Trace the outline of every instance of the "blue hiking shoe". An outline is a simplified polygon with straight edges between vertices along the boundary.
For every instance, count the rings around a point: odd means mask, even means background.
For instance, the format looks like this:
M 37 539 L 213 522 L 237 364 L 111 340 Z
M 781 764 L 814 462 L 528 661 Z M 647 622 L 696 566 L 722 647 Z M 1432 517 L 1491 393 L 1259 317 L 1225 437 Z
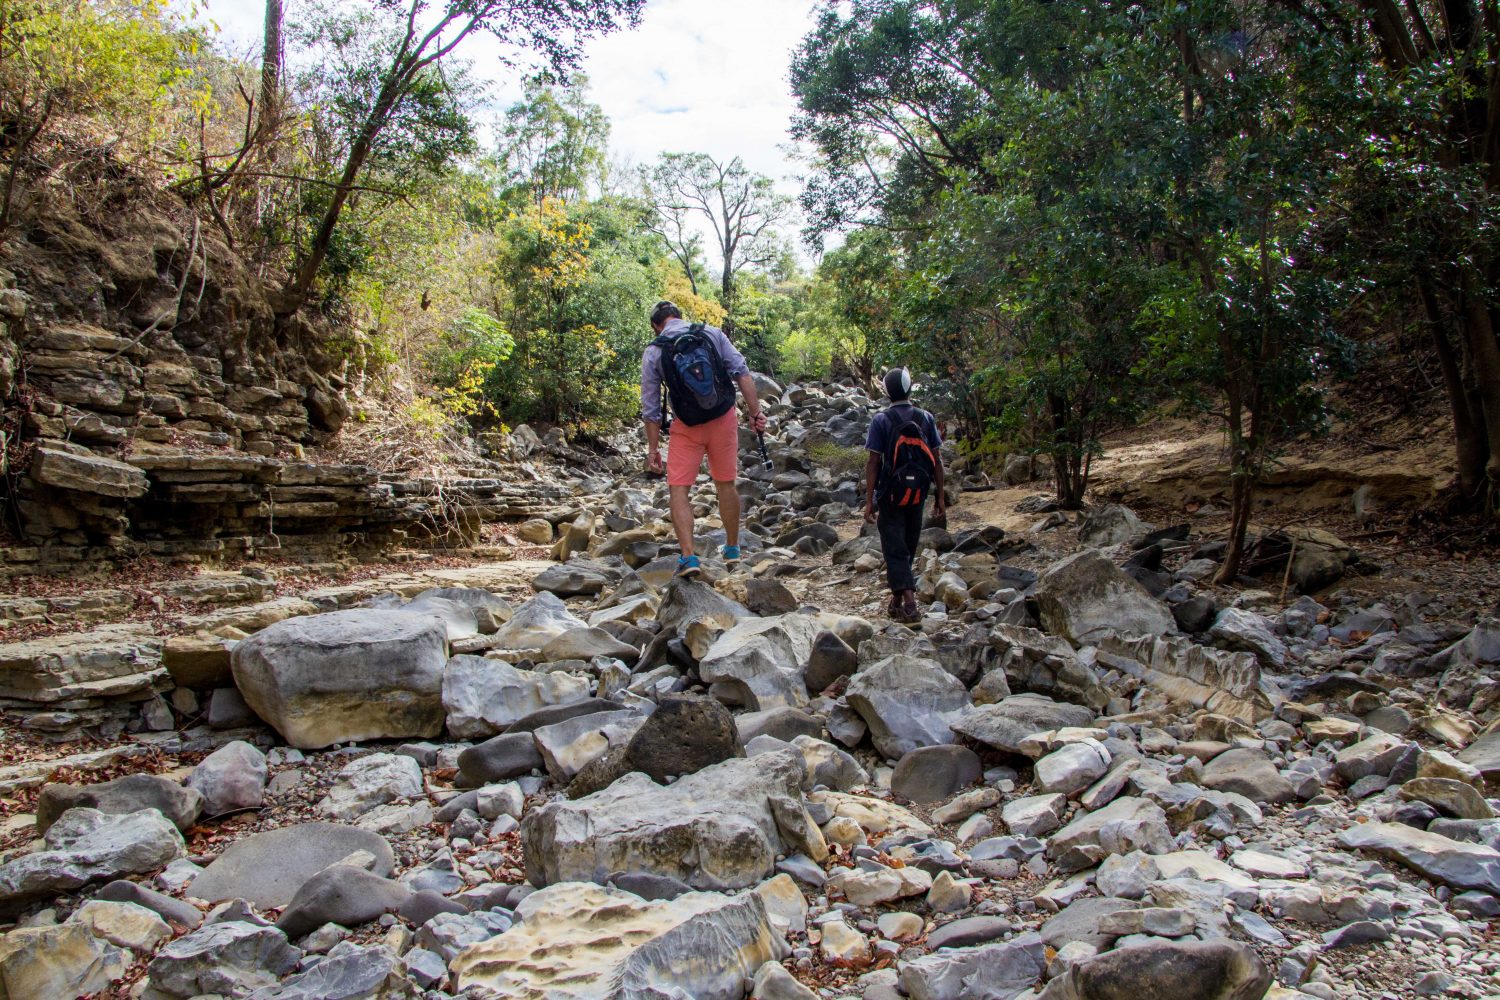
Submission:
M 693 556 L 680 556 L 678 562 L 675 575 L 684 578 L 693 578 L 698 576 L 701 570 L 699 558 L 694 554 Z
M 741 557 L 739 546 L 724 545 L 722 549 L 722 558 L 728 569 L 733 570 L 738 568 Z

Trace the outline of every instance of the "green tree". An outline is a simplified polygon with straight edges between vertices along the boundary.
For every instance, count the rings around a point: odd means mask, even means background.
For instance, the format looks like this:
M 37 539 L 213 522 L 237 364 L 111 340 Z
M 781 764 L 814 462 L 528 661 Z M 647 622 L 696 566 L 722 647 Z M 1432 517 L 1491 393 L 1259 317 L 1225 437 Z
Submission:
M 537 205 L 549 198 L 572 202 L 585 199 L 591 190 L 602 185 L 606 168 L 610 125 L 601 108 L 587 98 L 587 77 L 575 76 L 568 86 L 560 86 L 547 75 L 529 77 L 522 99 L 506 110 L 499 156 L 511 183 L 524 188 Z
M 738 276 L 748 268 L 765 267 L 779 262 L 785 256 L 785 245 L 777 227 L 790 219 L 790 201 L 776 192 L 771 178 L 751 172 L 737 156 L 723 164 L 704 153 L 667 153 L 643 175 L 648 195 L 658 213 L 658 228 L 674 256 L 682 262 L 696 290 L 690 262 L 697 247 L 692 219 L 707 225 L 714 239 L 720 274 L 719 300 L 728 313 L 724 329 L 732 335 L 737 317 L 735 302 Z M 771 357 L 770 345 L 757 341 L 755 345 L 763 359 Z
M 582 40 L 614 29 L 620 20 L 635 23 L 644 0 L 526 0 L 508 4 L 493 0 L 447 0 L 434 6 L 426 0 L 376 0 L 369 12 L 346 12 L 322 6 L 304 30 L 304 41 L 323 51 L 341 72 L 330 76 L 326 66 L 318 80 L 334 121 L 341 126 L 336 135 L 341 163 L 313 231 L 285 287 L 280 313 L 289 316 L 305 303 L 330 252 L 343 209 L 358 189 L 368 160 L 387 152 L 391 161 L 427 165 L 444 162 L 469 147 L 471 128 L 442 63 L 467 37 L 486 31 L 505 45 L 538 54 L 561 72 L 576 62 Z

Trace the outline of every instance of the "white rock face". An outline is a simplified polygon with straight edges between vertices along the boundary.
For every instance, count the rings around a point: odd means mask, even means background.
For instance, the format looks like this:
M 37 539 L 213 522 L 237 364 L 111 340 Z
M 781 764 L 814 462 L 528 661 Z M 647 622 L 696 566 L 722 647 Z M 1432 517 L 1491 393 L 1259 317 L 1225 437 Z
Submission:
M 234 679 L 249 706 L 297 749 L 317 749 L 341 742 L 410 737 L 434 738 L 443 727 L 442 674 L 449 655 L 445 622 L 433 616 L 395 611 L 359 609 L 290 619 L 274 624 L 238 644 L 230 657 Z
M 762 899 L 754 892 L 732 897 L 710 892 L 691 892 L 670 901 L 648 902 L 623 890 L 565 881 L 528 896 L 515 911 L 522 923 L 508 932 L 465 948 L 450 965 L 456 992 L 479 986 L 499 997 L 532 1000 L 611 1000 L 628 997 L 691 997 L 697 1000 L 743 1000 L 745 982 L 765 963 L 783 958 L 787 946 L 773 930 Z
M 526 715 L 545 707 L 572 703 L 590 697 L 590 681 L 586 676 L 559 671 L 544 673 L 520 670 L 506 662 L 470 655 L 457 655 L 448 660 L 443 672 L 442 701 L 450 735 L 458 739 L 485 738 L 496 735 Z

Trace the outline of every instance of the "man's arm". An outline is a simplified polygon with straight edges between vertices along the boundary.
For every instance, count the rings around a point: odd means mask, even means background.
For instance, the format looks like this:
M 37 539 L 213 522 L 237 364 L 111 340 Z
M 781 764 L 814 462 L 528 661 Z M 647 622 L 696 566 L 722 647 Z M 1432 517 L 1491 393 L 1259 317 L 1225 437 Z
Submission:
M 935 480 L 936 497 L 934 508 L 937 516 L 946 516 L 947 502 L 945 487 L 945 470 L 941 455 L 942 437 L 935 417 L 928 412 L 927 416 L 931 430 L 931 448 L 935 466 Z
M 739 375 L 736 381 L 742 394 L 745 398 L 750 427 L 757 432 L 763 432 L 767 425 L 767 420 L 761 410 L 752 376 L 747 372 Z M 648 425 L 648 440 L 650 435 L 650 430 Z
M 939 516 L 945 516 L 947 507 L 945 488 L 945 472 L 940 453 L 934 451 L 935 471 L 935 498 L 934 505 L 935 513 Z
M 648 449 L 648 467 L 651 471 L 659 473 L 664 470 L 659 449 L 661 427 L 663 419 L 661 392 L 661 378 L 659 364 L 660 348 L 649 348 L 643 353 L 641 381 L 641 411 L 646 430 Z
M 866 500 L 864 515 L 865 520 L 871 523 L 876 522 L 876 483 L 882 463 L 882 455 L 870 449 L 865 470 Z
M 660 432 L 661 426 L 659 422 L 647 420 L 645 425 L 648 448 L 648 469 L 653 472 L 661 473 L 664 469 L 659 448 Z

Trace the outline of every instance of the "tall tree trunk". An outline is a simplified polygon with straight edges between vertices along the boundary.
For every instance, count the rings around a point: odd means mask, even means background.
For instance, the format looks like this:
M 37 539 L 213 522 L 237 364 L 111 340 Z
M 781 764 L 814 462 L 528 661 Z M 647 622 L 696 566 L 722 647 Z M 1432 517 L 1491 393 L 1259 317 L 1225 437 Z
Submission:
M 735 328 L 733 313 L 733 275 L 731 269 L 732 259 L 726 256 L 724 260 L 724 268 L 721 280 L 721 304 L 726 313 L 722 328 L 726 335 L 732 336 Z
M 1475 407 L 1476 400 L 1464 378 L 1459 354 L 1446 329 L 1449 319 L 1445 317 L 1431 275 L 1420 275 L 1416 282 L 1428 329 L 1438 360 L 1449 402 L 1454 432 L 1459 489 L 1466 498 L 1476 497 L 1484 482 L 1489 450 L 1483 423 Z
M 281 78 L 284 54 L 282 36 L 284 16 L 283 0 L 266 0 L 260 92 L 260 112 L 258 118 L 258 130 L 262 138 L 274 135 L 281 125 Z
M 1464 332 L 1476 390 L 1481 404 L 1482 425 L 1487 439 L 1485 474 L 1487 487 L 1491 492 L 1500 486 L 1500 342 L 1496 338 L 1495 324 L 1488 305 L 1472 280 L 1466 275 L 1464 292 L 1465 310 Z M 1492 496 L 1488 502 L 1495 502 Z

